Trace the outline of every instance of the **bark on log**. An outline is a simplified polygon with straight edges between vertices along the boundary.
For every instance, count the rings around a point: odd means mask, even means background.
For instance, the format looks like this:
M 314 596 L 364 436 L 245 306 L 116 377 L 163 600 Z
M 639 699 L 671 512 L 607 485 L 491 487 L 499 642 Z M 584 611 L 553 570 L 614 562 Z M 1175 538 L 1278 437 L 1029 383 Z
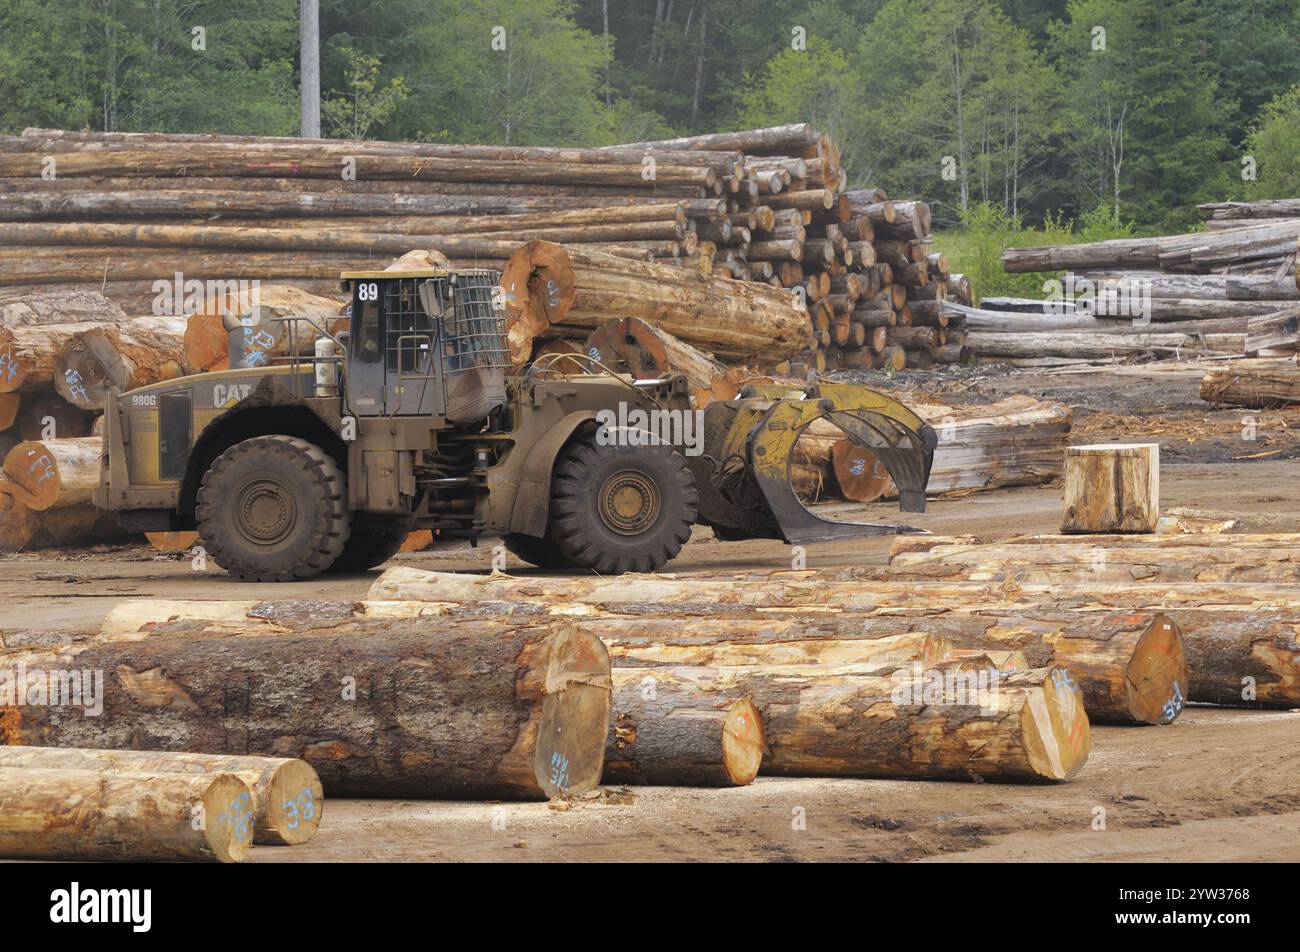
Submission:
M 728 380 L 728 370 L 708 354 L 637 318 L 628 317 L 611 320 L 593 330 L 586 340 L 586 353 L 618 372 L 628 372 L 638 379 L 653 379 L 671 373 L 683 373 L 698 407 L 716 399 L 730 399 L 735 396 L 734 386 Z
M 126 773 L 145 775 L 176 774 L 210 778 L 218 773 L 234 775 L 247 786 L 252 796 L 253 843 L 269 845 L 296 845 L 307 842 L 315 835 L 323 813 L 323 792 L 318 775 L 307 763 L 295 759 L 103 749 L 0 746 L 0 771 L 19 769 L 65 770 L 96 773 L 107 778 Z
M 13 291 L 0 287 L 0 326 L 11 327 L 30 325 L 118 322 L 124 320 L 126 316 L 122 309 L 102 294 L 83 290 L 44 292 Z
M 107 776 L 95 771 L 28 769 L 0 770 L 0 801 L 6 806 L 0 813 L 0 857 L 26 859 L 133 861 L 196 861 L 239 862 L 245 858 L 252 835 L 251 793 L 243 781 L 231 774 L 204 775 L 123 773 Z
M 1206 402 L 1264 409 L 1284 406 L 1300 402 L 1300 368 L 1292 361 L 1253 361 L 1221 365 L 1208 370 L 1199 387 L 1200 398 Z
M 787 776 L 855 776 L 961 780 L 976 779 L 1022 782 L 1055 782 L 1073 779 L 1085 762 L 1090 744 L 1090 730 L 1079 689 L 1057 673 L 1040 670 L 1002 675 L 987 670 L 987 663 L 953 662 L 948 667 L 956 690 L 942 693 L 923 677 L 839 673 L 813 665 L 655 668 L 655 672 L 721 697 L 748 696 L 762 714 L 769 751 L 761 766 L 762 774 Z M 965 691 L 966 684 L 981 675 L 996 684 L 996 690 Z
M 1146 582 L 1242 582 L 1279 583 L 1300 580 L 1300 549 L 1293 543 L 1275 542 L 1226 550 L 1207 547 L 1203 540 L 1235 538 L 1208 536 L 1195 537 L 1195 545 L 1185 541 L 1194 537 L 1126 537 L 1128 544 L 1107 544 L 1105 535 L 1090 539 L 1071 537 L 1073 544 L 1040 542 L 1031 536 L 1022 543 L 1006 542 L 995 544 L 960 546 L 937 545 L 926 552 L 902 551 L 891 559 L 891 573 L 936 579 L 983 581 L 1013 581 L 1018 584 L 1072 583 L 1077 581 Z M 1132 541 L 1140 538 L 1159 540 L 1156 545 Z
M 187 325 L 184 317 L 144 318 L 115 325 L 101 325 L 76 333 L 63 343 L 55 360 L 54 382 L 57 392 L 72 405 L 85 410 L 102 410 L 112 389 L 123 391 L 179 377 L 186 372 L 184 341 Z
M 1250 318 L 1248 323 L 1245 353 L 1248 357 L 1258 356 L 1262 351 L 1273 350 L 1295 350 L 1300 344 L 1300 305 L 1276 311 L 1270 314 Z
M 547 332 L 554 325 L 592 329 L 615 314 L 638 317 L 685 342 L 709 349 L 723 358 L 776 360 L 795 354 L 806 345 L 808 316 L 791 294 L 762 285 L 729 282 L 687 270 L 625 260 L 593 252 L 580 251 L 544 242 L 530 242 L 513 256 L 501 280 L 507 296 L 507 335 L 516 364 L 527 361 L 534 338 Z
M 1159 520 L 1160 459 L 1158 443 L 1150 444 L 1099 444 L 1068 447 L 1066 451 L 1062 532 L 1067 534 L 1092 533 L 1153 533 Z
M 247 365 L 249 360 L 264 363 L 289 354 L 291 341 L 297 343 L 300 357 L 314 354 L 314 342 L 324 327 L 332 332 L 342 329 L 346 321 L 342 314 L 344 307 L 337 300 L 308 293 L 292 286 L 272 285 L 255 289 L 251 287 L 220 295 L 211 300 L 197 300 L 193 302 L 197 309 L 188 319 L 183 338 L 183 362 L 196 373 L 225 369 L 230 365 L 232 328 L 241 353 L 237 356 Z
M 116 325 L 104 323 L 79 323 L 75 324 L 31 324 L 12 327 L 0 327 L 0 393 L 53 387 L 59 350 L 75 335 L 94 329 L 110 329 Z
M 431 632 L 417 625 L 394 625 L 363 638 L 337 634 L 207 639 L 157 639 L 85 646 L 71 661 L 76 667 L 106 672 L 104 713 L 95 719 L 67 707 L 16 707 L 2 725 L 6 742 L 69 746 L 108 745 L 290 757 L 305 760 L 316 769 L 329 795 L 519 799 L 578 796 L 599 784 L 609 717 L 610 689 L 608 656 L 598 638 L 567 625 L 502 632 L 487 640 L 465 633 Z

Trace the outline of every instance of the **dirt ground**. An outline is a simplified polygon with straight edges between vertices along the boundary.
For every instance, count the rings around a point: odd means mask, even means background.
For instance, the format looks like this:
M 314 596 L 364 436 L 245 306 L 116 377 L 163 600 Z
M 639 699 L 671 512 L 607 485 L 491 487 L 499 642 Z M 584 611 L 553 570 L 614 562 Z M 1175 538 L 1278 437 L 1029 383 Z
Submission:
M 1300 793 L 1293 782 L 1300 768 L 1300 712 L 1251 712 L 1191 706 L 1174 725 L 1155 728 L 1094 727 L 1092 755 L 1077 781 L 1056 786 L 763 778 L 748 788 L 720 790 L 665 788 L 614 789 L 568 805 L 331 800 L 317 838 L 301 848 L 254 850 L 252 862 L 352 860 L 919 860 L 1300 861 Z M 1158 439 L 1163 445 L 1162 505 L 1232 513 L 1246 531 L 1300 531 L 1300 412 L 1212 410 L 1195 398 L 1195 374 L 1023 374 L 964 369 L 944 378 L 938 392 L 977 403 L 1020 391 L 1076 406 L 1075 442 Z M 135 546 L 85 553 L 29 553 L 0 560 L 0 635 L 19 628 L 92 628 L 119 599 L 136 596 L 180 598 L 362 597 L 378 572 L 283 585 L 232 583 L 217 568 L 196 572 L 187 557 L 161 555 Z M 1055 531 L 1059 523 L 1059 488 L 1050 486 L 1011 489 L 932 501 L 927 512 L 905 520 L 930 531 L 990 536 Z M 721 543 L 701 528 L 669 570 L 790 567 L 791 549 L 774 542 Z M 807 546 L 807 569 L 884 563 L 889 538 Z M 398 557 L 398 563 L 441 570 L 487 571 L 491 541 L 477 549 L 458 544 Z M 901 521 L 893 505 L 865 506 L 866 519 Z M 1252 439 L 1242 439 L 1245 416 L 1255 418 Z

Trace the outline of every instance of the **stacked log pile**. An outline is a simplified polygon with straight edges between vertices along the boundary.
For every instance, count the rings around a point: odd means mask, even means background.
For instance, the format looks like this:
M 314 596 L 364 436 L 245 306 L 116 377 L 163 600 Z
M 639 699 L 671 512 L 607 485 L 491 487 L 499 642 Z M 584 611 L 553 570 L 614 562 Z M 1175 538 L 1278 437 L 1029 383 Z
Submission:
M 534 306 L 511 312 L 526 316 L 516 360 L 535 356 L 550 338 L 581 338 L 586 301 L 612 306 L 604 315 L 653 315 L 676 284 L 697 289 L 710 302 L 735 299 L 693 342 L 724 358 L 763 356 L 767 365 L 803 376 L 810 370 L 954 364 L 964 358 L 961 318 L 952 318 L 938 304 L 946 297 L 970 304 L 970 284 L 930 248 L 930 209 L 921 201 L 890 201 L 881 189 L 849 190 L 834 141 L 807 124 L 588 149 L 28 130 L 21 136 L 0 137 L 0 252 L 8 284 L 17 289 L 101 289 L 129 312 L 142 313 L 157 295 L 152 282 L 181 274 L 186 281 L 288 281 L 306 292 L 330 294 L 347 268 L 378 268 L 412 248 L 438 249 L 456 266 L 504 269 L 522 244 L 537 240 L 562 243 L 575 262 L 576 298 L 543 322 Z M 733 331 L 737 311 L 754 311 L 752 336 L 771 331 L 764 316 L 777 306 L 778 288 L 803 316 L 797 342 L 781 330 L 766 352 L 738 346 Z M 628 273 L 656 276 L 652 283 L 583 287 L 584 264 L 613 267 L 600 255 L 656 264 L 691 273 L 665 276 L 659 268 Z M 524 276 L 555 266 L 553 258 L 519 265 Z M 684 311 L 693 301 L 680 286 L 672 305 Z
M 56 650 L 81 665 L 113 662 L 108 671 L 151 669 L 165 658 L 168 678 L 204 707 L 200 660 L 218 651 L 242 673 L 240 658 L 258 656 L 269 680 L 291 653 L 312 646 L 352 645 L 352 651 L 391 651 L 393 633 L 427 631 L 426 611 L 440 611 L 439 636 L 467 647 L 516 643 L 523 633 L 571 625 L 608 646 L 614 700 L 606 706 L 605 777 L 608 782 L 732 785 L 750 782 L 756 773 L 805 776 L 883 776 L 1030 781 L 1068 781 L 1081 769 L 1089 748 L 1088 703 L 1105 696 L 1131 706 L 1102 681 L 1122 684 L 1142 633 L 1131 619 L 1132 637 L 1098 621 L 1104 639 L 1079 631 L 1058 637 L 1055 649 L 1025 626 L 1021 642 L 1035 654 L 1032 667 L 1020 651 L 992 651 L 978 632 L 994 622 L 955 612 L 946 629 L 982 642 L 973 652 L 954 651 L 948 634 L 903 620 L 848 618 L 821 625 L 730 609 L 686 628 L 675 608 L 653 609 L 638 586 L 664 580 L 632 578 L 627 612 L 592 612 L 570 622 L 537 612 L 538 607 L 575 607 L 564 586 L 591 581 L 558 579 L 539 590 L 532 581 L 389 571 L 362 605 L 276 618 L 255 603 L 138 603 L 95 638 Z M 302 753 L 320 771 L 326 791 L 398 789 L 397 771 L 404 773 L 403 795 L 476 795 L 480 790 L 457 791 L 411 752 L 391 771 L 353 745 L 361 736 L 340 711 L 317 712 L 317 738 L 351 731 L 325 749 L 317 744 Z M 220 737 L 202 727 L 208 715 L 151 710 L 126 700 L 106 710 L 95 731 L 164 739 L 158 743 L 220 743 Z M 251 685 L 261 714 L 248 720 L 250 744 L 269 744 L 271 720 L 287 716 L 270 698 L 259 675 Z M 62 744 L 91 729 L 57 717 L 39 724 L 24 715 L 23 729 Z M 400 681 L 390 703 L 402 703 L 406 735 L 438 717 L 432 709 L 413 722 L 409 683 Z M 1089 675 L 1085 658 L 1090 654 L 1106 675 Z M 337 762 L 351 764 L 343 779 Z
M 1130 238 L 1080 244 L 1006 249 L 1001 260 L 1007 273 L 1066 272 L 1066 300 L 1038 302 L 1038 308 L 1024 308 L 1022 302 L 987 300 L 982 310 L 963 312 L 972 329 L 971 346 L 981 356 L 1018 363 L 1042 364 L 1131 360 L 1143 356 L 1255 355 L 1275 356 L 1300 349 L 1300 282 L 1295 265 L 1300 232 L 1300 199 L 1252 203 L 1221 203 L 1199 206 L 1211 214 L 1207 231 L 1166 237 Z

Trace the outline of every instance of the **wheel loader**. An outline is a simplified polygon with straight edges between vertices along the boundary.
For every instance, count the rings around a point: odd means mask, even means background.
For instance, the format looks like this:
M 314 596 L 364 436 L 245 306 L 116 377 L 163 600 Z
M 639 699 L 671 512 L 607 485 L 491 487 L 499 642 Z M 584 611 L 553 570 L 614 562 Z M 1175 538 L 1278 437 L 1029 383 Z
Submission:
M 346 329 L 315 328 L 306 347 L 291 342 L 287 356 L 239 367 L 237 340 L 249 317 L 226 318 L 232 337 L 232 369 L 177 378 L 112 396 L 106 408 L 97 506 L 117 511 L 121 527 L 131 531 L 196 530 L 208 556 L 237 579 L 262 581 L 301 580 L 326 571 L 360 571 L 388 560 L 413 528 L 433 529 L 440 538 L 498 536 L 518 558 L 544 568 L 613 574 L 654 571 L 676 556 L 696 523 L 709 525 L 721 539 L 772 538 L 794 543 L 914 531 L 904 526 L 845 523 L 822 519 L 804 506 L 790 483 L 791 458 L 798 437 L 815 419 L 828 418 L 875 455 L 894 479 L 902 511 L 923 511 L 936 434 L 910 410 L 880 392 L 820 382 L 792 396 L 787 388 L 757 385 L 696 412 L 681 374 L 642 380 L 614 372 L 592 357 L 541 358 L 517 371 L 509 367 L 499 274 L 487 270 L 346 272 L 341 285 L 351 296 Z

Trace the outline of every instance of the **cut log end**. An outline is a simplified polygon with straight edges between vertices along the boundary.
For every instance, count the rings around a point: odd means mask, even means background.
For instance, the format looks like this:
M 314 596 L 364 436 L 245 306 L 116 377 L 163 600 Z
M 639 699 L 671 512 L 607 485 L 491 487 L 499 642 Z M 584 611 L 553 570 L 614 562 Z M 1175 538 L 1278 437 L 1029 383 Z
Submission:
M 766 744 L 760 711 L 749 699 L 741 698 L 729 705 L 723 725 L 722 749 L 724 770 L 732 785 L 743 786 L 752 782 L 758 774 Z
M 199 802 L 202 806 L 204 841 L 215 859 L 223 863 L 240 862 L 244 859 L 252 843 L 254 827 L 254 811 L 251 790 L 234 774 L 218 774 L 203 789 Z
M 608 652 L 599 638 L 578 628 L 567 627 L 553 635 L 546 675 L 546 690 L 534 753 L 534 776 L 542 792 L 550 799 L 569 799 L 596 788 L 600 782 L 604 765 L 605 738 L 609 730 L 611 699 Z
M 321 781 L 316 771 L 306 761 L 291 759 L 276 764 L 271 770 L 271 776 L 256 791 L 260 800 L 257 813 L 257 842 L 262 843 L 275 843 L 283 845 L 298 845 L 306 842 L 314 836 L 322 819 L 324 804 L 324 793 Z
M 1041 779 L 1048 781 L 1068 781 L 1074 779 L 1086 762 L 1090 746 L 1090 723 L 1085 710 L 1082 692 L 1066 670 L 1057 668 L 1042 681 L 1041 694 L 1037 689 L 1021 710 L 1021 727 L 1030 766 Z
M 1168 724 L 1178 717 L 1188 696 L 1189 672 L 1184 650 L 1184 644 L 1178 626 L 1164 614 L 1155 614 L 1139 640 L 1125 675 L 1129 711 L 1134 722 L 1144 724 Z

